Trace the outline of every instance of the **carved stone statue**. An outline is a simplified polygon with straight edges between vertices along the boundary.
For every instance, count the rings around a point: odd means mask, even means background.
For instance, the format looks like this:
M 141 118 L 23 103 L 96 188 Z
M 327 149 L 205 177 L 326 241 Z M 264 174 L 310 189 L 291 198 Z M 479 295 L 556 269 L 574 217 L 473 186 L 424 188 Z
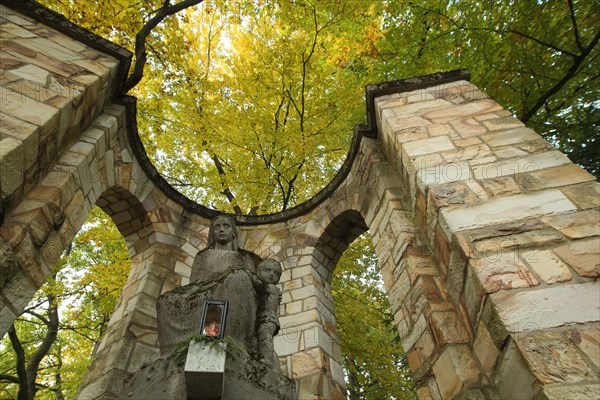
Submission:
M 165 398 L 177 400 L 193 400 L 219 398 L 226 400 L 248 399 L 257 400 L 295 400 L 297 396 L 294 381 L 280 373 L 273 345 L 273 337 L 280 329 L 277 313 L 279 305 L 279 290 L 276 285 L 281 277 L 281 265 L 275 260 L 261 260 L 258 256 L 239 248 L 234 220 L 228 216 L 218 216 L 211 222 L 207 248 L 197 254 L 193 263 L 189 284 L 162 294 L 157 301 L 158 336 L 161 353 L 161 357 L 151 364 L 145 365 L 133 375 L 121 392 L 123 398 Z M 210 346 L 198 341 L 190 342 L 192 336 L 201 333 L 200 326 L 205 300 L 228 300 L 224 337 L 230 337 L 238 344 L 247 350 L 247 354 L 220 354 Z M 179 362 L 179 353 L 173 354 L 180 345 L 182 350 L 189 345 L 185 366 Z M 203 327 L 208 335 L 211 329 L 217 334 L 216 327 Z
M 199 253 L 194 260 L 189 284 L 175 289 L 160 296 L 157 303 L 159 344 L 163 355 L 170 354 L 178 344 L 189 341 L 190 336 L 197 334 L 204 300 L 209 299 L 228 300 L 229 304 L 225 336 L 229 336 L 245 348 L 251 354 L 257 354 L 256 322 L 258 298 L 255 288 L 257 280 L 253 258 L 250 253 L 239 248 L 235 223 L 230 216 L 218 216 L 211 223 L 207 248 Z
M 272 368 L 276 368 L 277 360 L 273 343 L 273 337 L 278 333 L 280 326 L 277 315 L 279 304 L 280 291 L 276 284 L 278 283 L 282 273 L 281 264 L 277 261 L 272 259 L 268 259 L 261 262 L 257 268 L 257 274 L 262 283 L 259 289 L 258 320 L 257 332 L 258 338 L 258 351 L 261 362 L 265 363 Z

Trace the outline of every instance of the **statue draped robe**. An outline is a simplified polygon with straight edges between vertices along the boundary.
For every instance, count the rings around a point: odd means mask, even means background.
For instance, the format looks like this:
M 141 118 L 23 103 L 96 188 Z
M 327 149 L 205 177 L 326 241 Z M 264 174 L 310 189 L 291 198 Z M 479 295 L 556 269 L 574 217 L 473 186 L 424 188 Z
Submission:
M 205 299 L 229 301 L 225 330 L 225 336 L 229 336 L 242 346 L 251 354 L 255 354 L 257 350 L 256 327 L 257 301 L 255 269 L 252 259 L 248 253 L 242 250 L 235 251 L 209 249 L 199 252 L 194 261 L 189 284 L 172 290 L 161 295 L 157 302 L 158 336 L 162 355 L 171 354 L 179 344 L 189 342 L 190 336 L 200 334 L 200 321 Z

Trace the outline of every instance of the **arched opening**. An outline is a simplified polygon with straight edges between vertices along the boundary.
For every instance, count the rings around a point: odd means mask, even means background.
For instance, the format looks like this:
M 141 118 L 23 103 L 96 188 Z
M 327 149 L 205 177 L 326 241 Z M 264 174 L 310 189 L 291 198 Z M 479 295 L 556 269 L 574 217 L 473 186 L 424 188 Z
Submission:
M 149 244 L 149 237 L 151 233 L 151 222 L 145 209 L 138 199 L 127 190 L 120 187 L 115 187 L 105 191 L 97 201 L 97 205 L 107 214 L 108 214 L 124 238 L 128 246 L 136 253 L 141 253 Z
M 45 282 L 15 321 L 0 344 L 0 398 L 55 398 L 74 398 L 85 374 L 92 360 L 91 355 L 100 343 L 128 275 L 131 264 L 125 240 L 110 217 L 98 207 L 93 207 L 83 225 L 50 273 Z
M 348 399 L 412 399 L 416 398 L 412 376 L 407 359 L 401 344 L 401 340 L 384 286 L 375 250 L 364 219 L 358 211 L 349 210 L 334 218 L 316 244 L 313 265 L 323 268 L 327 273 L 327 285 L 334 302 L 336 328 L 330 331 L 339 345 L 341 352 L 341 362 Z
M 371 237 L 367 231 L 350 244 L 339 260 L 333 273 L 331 287 L 335 308 L 336 325 L 341 351 L 348 400 L 369 399 L 417 399 L 412 374 L 408 364 L 407 356 L 402 346 L 401 341 L 384 287 Z

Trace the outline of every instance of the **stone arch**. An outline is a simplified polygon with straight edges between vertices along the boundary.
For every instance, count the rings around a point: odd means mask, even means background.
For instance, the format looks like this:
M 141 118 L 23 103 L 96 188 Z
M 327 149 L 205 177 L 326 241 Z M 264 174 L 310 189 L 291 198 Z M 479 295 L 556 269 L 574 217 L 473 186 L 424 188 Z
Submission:
M 140 253 L 149 245 L 150 235 L 153 231 L 148 214 L 143 205 L 137 198 L 126 189 L 116 186 L 104 191 L 98 199 L 96 203 L 105 213 L 109 215 L 126 241 L 128 248 L 132 248 L 131 253 Z
M 333 218 L 319 238 L 314 249 L 312 265 L 316 268 L 323 267 L 327 272 L 327 280 L 330 282 L 333 271 L 343 253 L 350 244 L 359 236 L 368 230 L 368 228 L 363 218 L 359 212 L 354 210 L 348 210 Z

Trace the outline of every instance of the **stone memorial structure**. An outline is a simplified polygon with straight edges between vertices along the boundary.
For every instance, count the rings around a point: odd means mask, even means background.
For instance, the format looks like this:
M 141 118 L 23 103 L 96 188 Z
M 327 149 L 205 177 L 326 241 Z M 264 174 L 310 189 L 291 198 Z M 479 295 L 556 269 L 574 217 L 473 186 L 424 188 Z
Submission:
M 278 284 L 282 298 L 277 317 L 281 329 L 273 341 L 281 373 L 295 381 L 298 399 L 343 399 L 344 381 L 329 283 L 335 265 L 348 244 L 369 229 L 394 316 L 421 399 L 583 399 L 600 397 L 600 281 L 600 183 L 469 82 L 469 71 L 460 70 L 367 86 L 367 125 L 357 127 L 349 155 L 335 179 L 310 201 L 280 214 L 237 217 L 239 248 L 224 256 L 222 265 L 235 271 L 223 279 L 235 287 L 251 287 L 242 274 L 257 263 L 252 254 L 279 260 L 284 267 Z M 0 253 L 0 329 L 2 335 L 39 288 L 96 203 L 112 217 L 128 244 L 132 270 L 81 390 L 79 399 L 128 398 L 131 385 L 156 376 L 155 365 L 171 355 L 160 346 L 164 336 L 158 321 L 176 295 L 208 284 L 197 265 L 210 265 L 210 223 L 218 214 L 181 196 L 162 179 L 147 158 L 136 132 L 135 99 L 121 93 L 132 54 L 91 34 L 29 0 L 0 1 L 1 60 L 0 155 L 1 200 Z M 230 369 L 243 378 L 265 375 L 274 370 L 259 361 L 254 369 L 240 361 Z M 232 331 L 231 335 L 252 348 L 259 342 Z M 162 387 L 184 384 L 182 373 Z
M 150 366 L 133 375 L 122 391 L 123 395 L 143 399 L 160 393 L 162 398 L 175 399 L 204 400 L 222 399 L 227 400 L 245 399 L 268 400 L 287 399 L 292 400 L 296 398 L 295 383 L 282 375 L 273 348 L 273 336 L 278 332 L 277 312 L 279 304 L 278 290 L 276 286 L 281 275 L 281 267 L 276 260 L 263 260 L 240 248 L 234 218 L 221 214 L 211 221 L 208 238 L 208 246 L 195 257 L 188 284 L 163 293 L 157 300 L 158 342 L 162 357 Z M 212 299 L 218 299 L 228 303 L 226 321 L 212 322 L 208 331 L 201 320 L 203 305 Z M 195 343 L 193 337 L 199 335 L 216 336 L 219 329 L 224 326 L 223 336 L 232 340 L 229 350 L 225 342 L 217 343 L 211 341 Z M 184 368 L 178 360 L 181 356 L 182 347 L 188 350 Z M 232 346 L 239 354 L 229 352 Z

